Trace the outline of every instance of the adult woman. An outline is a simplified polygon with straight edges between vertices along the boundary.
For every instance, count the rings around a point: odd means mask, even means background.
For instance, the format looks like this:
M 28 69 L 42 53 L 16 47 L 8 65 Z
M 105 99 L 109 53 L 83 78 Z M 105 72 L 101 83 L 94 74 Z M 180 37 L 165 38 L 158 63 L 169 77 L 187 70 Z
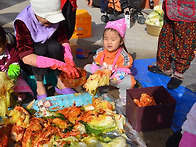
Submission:
M 148 70 L 155 73 L 165 74 L 166 75 L 171 76 L 171 80 L 168 82 L 167 87 L 171 89 L 173 89 L 178 88 L 183 81 L 184 77 L 183 74 L 189 67 L 191 63 L 191 62 L 194 58 L 194 51 L 196 47 L 196 40 L 195 42 L 196 34 L 195 32 L 196 28 L 196 1 L 194 0 L 164 0 L 163 3 L 163 9 L 165 12 L 164 20 L 164 24 L 160 33 L 159 37 L 157 55 L 157 65 L 155 66 L 150 66 L 149 65 Z M 175 65 L 175 69 L 174 73 L 171 68 L 171 64 L 174 60 Z
M 60 94 L 64 94 L 75 93 L 72 89 L 64 86 L 59 77 L 60 71 L 66 72 L 69 76 L 78 77 L 78 72 L 75 66 L 71 52 L 68 39 L 66 35 L 66 32 L 63 21 L 65 19 L 61 12 L 61 4 L 60 0 L 30 0 L 30 5 L 26 7 L 23 11 L 19 13 L 14 22 L 14 27 L 16 35 L 17 47 L 19 54 L 19 56 L 22 61 L 22 69 L 29 74 L 34 74 L 36 80 L 37 86 L 37 99 L 43 98 L 47 96 L 45 88 L 43 82 L 43 76 L 52 70 L 54 70 L 54 72 L 57 77 L 57 85 L 54 90 Z

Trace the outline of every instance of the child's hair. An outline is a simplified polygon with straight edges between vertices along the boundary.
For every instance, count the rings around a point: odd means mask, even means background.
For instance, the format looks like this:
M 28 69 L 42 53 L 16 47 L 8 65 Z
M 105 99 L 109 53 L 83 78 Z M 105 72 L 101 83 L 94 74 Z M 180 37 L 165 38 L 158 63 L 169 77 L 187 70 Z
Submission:
M 103 33 L 103 37 L 104 39 L 104 34 L 106 30 L 114 31 L 117 32 L 120 38 L 121 43 L 123 40 L 123 44 L 119 46 L 122 47 L 128 54 L 128 51 L 124 43 L 123 39 L 124 39 L 117 30 L 116 30 L 112 28 L 106 28 Z
M 6 33 L 2 26 L 0 26 L 0 44 L 4 44 L 6 39 Z

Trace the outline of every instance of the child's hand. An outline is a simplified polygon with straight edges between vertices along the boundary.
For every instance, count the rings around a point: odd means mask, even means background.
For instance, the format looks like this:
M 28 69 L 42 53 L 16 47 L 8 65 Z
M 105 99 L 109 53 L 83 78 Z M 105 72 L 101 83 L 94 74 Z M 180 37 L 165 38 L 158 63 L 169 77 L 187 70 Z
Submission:
M 95 63 L 93 63 L 90 68 L 91 68 L 92 73 L 95 73 L 97 70 L 104 69 L 103 66 L 99 65 L 98 65 Z
M 115 85 L 118 84 L 116 78 L 114 78 L 110 77 L 110 81 L 111 85 Z
M 113 84 L 119 84 L 124 78 L 126 74 L 127 76 L 127 73 L 123 71 L 114 71 L 110 78 L 110 82 Z
M 7 73 L 10 78 L 10 79 L 14 79 L 16 82 L 16 80 L 20 73 L 20 66 L 16 64 L 12 64 L 8 66 L 10 67 L 9 68 Z

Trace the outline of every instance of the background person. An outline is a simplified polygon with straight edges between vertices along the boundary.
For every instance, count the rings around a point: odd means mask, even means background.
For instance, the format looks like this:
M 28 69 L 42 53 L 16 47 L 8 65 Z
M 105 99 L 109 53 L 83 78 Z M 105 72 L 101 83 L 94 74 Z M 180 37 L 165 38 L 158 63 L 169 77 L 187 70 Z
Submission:
M 166 143 L 166 147 L 195 147 L 196 145 L 196 103 L 194 103 L 189 112 L 187 115 L 187 117 L 180 130 L 172 134 L 168 139 Z
M 21 72 L 20 68 L 19 61 L 18 53 L 15 47 L 8 43 L 7 42 L 6 33 L 4 29 L 0 25 L 0 71 L 5 72 L 6 72 L 10 79 L 14 79 L 15 87 L 14 85 L 13 91 L 14 89 L 14 94 L 16 95 L 18 99 L 16 100 L 20 101 L 24 100 L 26 97 L 25 92 L 28 92 L 32 94 L 33 96 L 33 92 L 32 91 L 24 79 L 22 79 Z
M 183 73 L 190 67 L 191 61 L 195 58 L 194 51 L 196 48 L 196 31 L 195 33 L 196 27 L 196 0 L 163 0 L 164 19 L 164 23 L 161 31 L 159 37 L 158 43 L 158 47 L 156 61 L 156 66 L 152 65 L 148 66 L 148 70 L 152 72 L 166 75 L 172 77 L 166 86 L 170 89 L 174 89 L 178 88 L 183 81 L 184 78 Z M 175 66 L 175 72 L 171 68 L 171 64 L 174 60 Z

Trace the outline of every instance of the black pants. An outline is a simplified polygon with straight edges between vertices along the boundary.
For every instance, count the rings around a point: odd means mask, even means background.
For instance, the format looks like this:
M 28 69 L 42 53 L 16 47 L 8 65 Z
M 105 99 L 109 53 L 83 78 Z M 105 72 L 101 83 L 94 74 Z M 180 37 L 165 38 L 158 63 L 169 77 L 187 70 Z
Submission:
M 34 53 L 41 56 L 48 57 L 59 60 L 64 62 L 64 53 L 62 45 L 55 40 L 49 39 L 51 40 L 48 40 L 44 43 L 35 43 L 34 46 Z M 21 67 L 23 71 L 29 75 L 35 75 L 35 79 L 37 75 L 42 76 L 52 71 L 54 71 L 55 75 L 59 76 L 61 71 L 57 70 L 55 70 L 55 71 L 49 68 L 39 68 L 35 67 L 22 63 L 21 62 Z
M 67 34 L 68 39 L 70 39 L 74 31 L 75 25 L 76 14 L 76 10 L 73 10 L 73 6 L 71 4 L 69 0 L 67 0 L 62 9 L 62 13 L 65 18 L 64 22 L 65 26 L 65 27 Z
M 169 137 L 166 143 L 166 147 L 178 147 L 181 139 L 182 137 L 181 131 L 183 130 L 180 130 L 174 133 L 170 136 Z

